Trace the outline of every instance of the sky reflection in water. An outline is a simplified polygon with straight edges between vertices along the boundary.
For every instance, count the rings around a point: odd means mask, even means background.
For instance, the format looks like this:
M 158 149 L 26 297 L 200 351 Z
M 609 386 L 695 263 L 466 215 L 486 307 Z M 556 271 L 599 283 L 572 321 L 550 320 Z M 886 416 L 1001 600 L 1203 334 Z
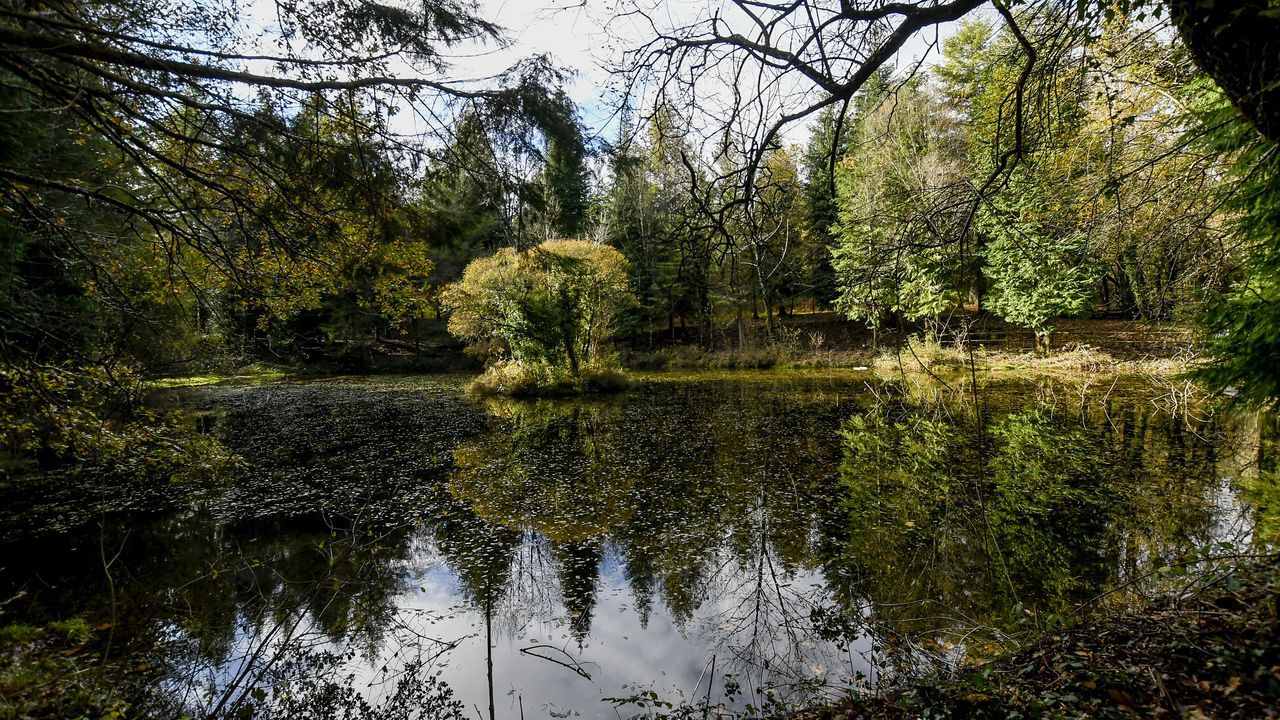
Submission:
M 159 488 L 143 511 L 98 479 L 103 533 L 52 509 L 67 504 L 55 491 L 22 507 L 25 532 L 4 538 L 7 559 L 45 552 L 55 565 L 6 561 L 4 586 L 29 586 L 38 573 L 43 584 L 18 611 L 28 619 L 104 613 L 103 581 L 86 548 L 121 546 L 122 650 L 167 666 L 169 691 L 198 674 L 214 688 L 187 698 L 195 706 L 213 702 L 250 652 L 319 645 L 359 650 L 346 666 L 375 696 L 407 658 L 428 656 L 470 715 L 488 716 L 486 615 L 491 623 L 495 715 L 616 717 L 610 699 L 650 690 L 669 702 L 705 698 L 737 708 L 810 699 L 815 678 L 840 688 L 992 647 L 989 643 L 1025 628 L 1025 611 L 1061 611 L 1214 540 L 1247 538 L 1259 517 L 1246 498 L 1272 487 L 1274 419 L 1185 413 L 1160 404 L 1158 388 L 1122 384 L 1096 393 L 1045 381 L 1006 381 L 981 388 L 981 425 L 967 389 L 916 384 L 886 385 L 858 373 L 760 373 L 721 378 L 668 376 L 612 399 L 526 402 L 466 400 L 457 377 L 340 380 L 190 391 L 180 401 L 204 412 L 208 427 L 251 460 L 252 478 L 233 488 Z M 275 653 L 263 651 L 248 666 L 267 665 Z M 726 676 L 742 690 L 726 698 Z

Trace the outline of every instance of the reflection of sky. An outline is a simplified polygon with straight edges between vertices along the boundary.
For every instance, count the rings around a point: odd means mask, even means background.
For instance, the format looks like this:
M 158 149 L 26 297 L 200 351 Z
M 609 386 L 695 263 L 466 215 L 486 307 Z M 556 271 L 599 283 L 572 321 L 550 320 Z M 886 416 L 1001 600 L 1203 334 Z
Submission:
M 716 619 L 731 611 L 742 599 L 731 592 L 713 593 L 682 628 L 657 601 L 644 627 L 619 556 L 608 552 L 602 562 L 590 632 L 580 645 L 572 635 L 560 604 L 535 610 L 512 625 L 495 617 L 493 654 L 495 707 L 498 717 L 518 717 L 521 709 L 535 716 L 572 709 L 586 717 L 617 717 L 606 698 L 629 696 L 644 689 L 676 702 L 706 695 L 712 655 L 718 655 L 711 702 L 722 701 L 727 645 L 715 642 Z M 397 600 L 402 621 L 435 638 L 461 641 L 435 666 L 470 714 L 488 712 L 484 613 L 467 607 L 456 575 L 435 559 L 429 542 L 417 546 L 421 571 L 409 579 L 409 591 Z M 589 679 L 558 663 L 520 651 L 528 648 L 566 664 L 577 664 L 590 675 Z M 816 575 L 794 578 L 795 586 L 818 589 L 822 584 Z M 365 681 L 376 680 L 381 659 L 358 671 Z M 825 664 L 840 662 L 848 675 L 848 658 L 828 657 Z M 814 652 L 835 654 L 831 648 L 814 648 Z M 384 653 L 391 656 L 397 648 L 388 646 Z M 776 628 L 764 628 L 765 634 L 776 632 Z M 738 704 L 752 699 L 739 696 Z
M 397 594 L 390 602 L 396 613 L 389 627 L 380 621 L 384 594 L 336 593 L 335 601 L 371 601 L 375 606 L 343 609 L 352 619 L 336 626 L 360 636 L 361 618 L 376 632 L 387 631 L 374 657 L 359 656 L 356 686 L 376 697 L 392 688 L 382 681 L 420 651 L 429 656 L 441 647 L 429 639 L 457 644 L 426 671 L 439 671 L 471 717 L 488 715 L 485 616 L 471 605 L 455 567 L 468 567 L 468 579 L 516 542 L 508 587 L 496 603 L 493 626 L 494 695 L 498 717 L 541 716 L 573 710 L 586 717 L 618 717 L 606 699 L 651 690 L 671 702 L 705 697 L 710 677 L 712 703 L 722 700 L 724 673 L 738 674 L 744 690 L 737 703 L 762 704 L 751 689 L 789 677 L 829 675 L 832 685 L 847 684 L 849 675 L 867 672 L 871 640 L 859 637 L 847 654 L 811 639 L 810 601 L 829 601 L 826 577 L 809 569 L 788 576 L 773 539 L 801 566 L 832 561 L 830 582 L 852 596 L 875 592 L 853 581 L 859 569 L 824 549 L 826 524 L 776 522 L 784 497 L 743 493 L 791 472 L 823 473 L 835 455 L 802 448 L 789 414 L 749 420 L 750 437 L 739 438 L 736 431 L 744 412 L 778 412 L 735 386 L 735 397 L 751 397 L 757 405 L 718 400 L 714 394 L 687 422 L 669 422 L 666 414 L 684 411 L 669 397 L 625 405 L 607 418 L 617 433 L 599 432 L 600 445 L 619 463 L 639 457 L 660 457 L 660 462 L 627 472 L 697 476 L 705 486 L 734 488 L 741 502 L 683 523 L 668 522 L 662 514 L 591 544 L 588 553 L 560 553 L 573 543 L 549 540 L 528 528 L 557 524 L 522 516 L 497 543 L 470 523 L 458 527 L 478 537 L 445 533 L 428 521 L 421 530 L 394 534 L 396 551 L 374 557 L 375 573 L 335 572 L 334 582 L 369 583 Z M 1165 439 L 1158 423 L 1135 436 L 1144 452 L 1131 469 L 1135 486 L 1161 489 L 1139 494 L 1138 505 L 1111 520 L 1132 541 L 1118 542 L 1117 572 L 1146 572 L 1156 555 L 1247 533 L 1247 507 L 1234 494 L 1231 478 L 1257 474 L 1258 442 L 1234 440 L 1239 449 L 1212 434 L 1190 446 Z M 229 659 L 205 675 L 211 696 L 239 670 L 239 659 L 265 643 L 266 656 L 281 645 L 268 620 L 263 629 L 244 622 L 229 640 Z M 561 578 L 597 556 L 593 602 L 565 601 Z M 654 595 L 639 602 L 628 580 L 627 557 L 665 560 L 636 572 L 654 584 Z M 331 586 L 323 582 L 314 586 L 318 602 L 245 603 L 245 611 L 272 615 L 298 606 L 315 610 Z M 590 632 L 578 643 L 565 606 L 590 608 Z M 275 568 L 317 571 L 309 563 L 291 564 L 286 555 L 310 550 L 282 542 L 283 555 L 266 554 Z M 198 628 L 171 626 L 165 636 L 177 646 L 196 637 Z M 690 616 L 678 622 L 662 598 L 682 607 L 684 598 L 697 598 Z M 806 516 L 829 496 L 817 493 L 800 503 L 798 512 Z M 929 613 L 942 613 L 941 598 L 911 596 Z M 323 644 L 324 628 L 304 621 L 298 631 Z M 638 508 L 661 508 L 660 498 L 641 494 L 630 500 Z M 518 507 L 532 515 L 556 512 L 544 503 Z M 305 595 L 319 577 L 292 578 Z M 1212 466 L 1184 465 L 1181 459 L 1213 457 Z M 469 497 L 488 498 L 489 485 L 477 484 Z M 822 421 L 833 426 L 852 411 L 837 411 Z M 929 573 L 939 568 L 923 564 L 899 571 Z M 505 459 L 509 447 L 478 446 Z M 618 439 L 643 436 L 649 439 L 632 447 Z M 724 437 L 734 438 L 731 453 L 708 452 L 726 446 Z M 1232 431 L 1247 439 L 1258 436 L 1256 428 Z M 857 562 L 875 563 L 878 545 Z M 556 662 L 580 665 L 589 679 Z M 542 644 L 545 658 L 522 652 Z M 982 593 L 982 587 L 965 585 L 957 593 Z M 834 432 L 815 436 L 824 443 L 836 443 Z M 1193 453 L 1197 447 L 1214 447 L 1221 453 Z M 393 501 L 433 511 L 396 495 Z M 659 482 L 645 492 L 659 494 L 666 486 Z M 558 567 L 556 558 L 569 557 L 571 567 Z M 685 558 L 698 572 L 685 573 Z M 982 583 L 983 575 L 959 580 Z M 624 717 L 641 709 L 621 708 Z
M 292 616 L 287 619 L 267 622 L 263 626 L 242 615 L 238 620 L 233 632 L 225 659 L 220 663 L 206 664 L 195 658 L 188 664 L 170 657 L 171 670 L 160 682 L 161 688 L 176 700 L 178 707 L 196 711 L 197 716 L 221 717 L 223 708 L 232 708 L 246 698 L 244 694 L 260 684 L 256 679 L 262 677 L 275 662 L 294 653 L 299 648 L 321 652 L 339 650 L 307 616 Z M 183 645 L 188 629 L 171 624 L 160 628 L 159 635 L 161 644 Z

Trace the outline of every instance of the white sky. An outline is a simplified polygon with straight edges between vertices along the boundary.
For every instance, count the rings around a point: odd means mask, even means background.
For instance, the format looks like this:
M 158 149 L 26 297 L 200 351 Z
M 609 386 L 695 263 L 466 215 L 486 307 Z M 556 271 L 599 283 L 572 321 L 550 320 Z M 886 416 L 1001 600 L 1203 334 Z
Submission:
M 608 123 L 611 109 L 605 95 L 609 82 L 608 65 L 618 59 L 618 35 L 624 41 L 643 42 L 644 37 L 634 25 L 615 20 L 618 6 L 629 7 L 633 4 L 624 0 L 479 0 L 479 14 L 505 27 L 511 45 L 499 51 L 470 57 L 459 57 L 454 62 L 455 73 L 460 77 L 491 75 L 505 70 L 523 58 L 541 54 L 550 54 L 555 65 L 573 70 L 574 75 L 566 90 L 579 107 L 587 124 L 596 130 L 602 130 Z

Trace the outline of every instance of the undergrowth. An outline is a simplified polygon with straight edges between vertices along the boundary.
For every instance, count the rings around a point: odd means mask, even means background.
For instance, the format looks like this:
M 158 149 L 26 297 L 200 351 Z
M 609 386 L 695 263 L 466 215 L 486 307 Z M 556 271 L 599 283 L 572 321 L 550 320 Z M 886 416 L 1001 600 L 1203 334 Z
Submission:
M 108 474 L 116 477 L 159 478 L 176 481 L 228 477 L 240 471 L 240 460 L 210 436 L 194 431 L 178 413 L 161 413 L 149 407 L 144 399 L 150 388 L 127 370 L 118 368 L 113 372 L 92 368 L 46 368 L 32 372 L 0 369 L 0 476 L 33 470 L 60 470 L 92 475 Z
M 1002 373 L 1026 373 L 1042 375 L 1121 374 L 1144 374 L 1159 378 L 1173 377 L 1186 372 L 1195 362 L 1194 358 L 1183 357 L 1122 360 L 1089 345 L 1073 345 L 1049 353 L 1000 351 L 960 344 L 945 344 L 926 336 L 910 336 L 898 346 L 883 348 L 877 353 L 826 349 L 788 343 L 782 343 L 736 349 L 710 350 L 694 346 L 681 346 L 624 354 L 621 359 L 624 366 L 637 370 L 723 369 L 802 369 L 840 368 L 875 371 L 880 376 L 894 377 L 912 373 L 955 373 L 968 371 L 971 360 L 978 371 Z
M 869 720 L 1020 718 L 1280 718 L 1280 569 L 1274 556 L 1252 565 L 1206 576 L 1193 594 L 1172 595 L 1150 607 L 1057 631 L 1005 658 L 952 676 L 927 678 L 875 697 L 849 697 L 843 703 L 798 714 L 796 720 L 862 718 Z
M 93 650 L 94 634 L 86 620 L 74 618 L 51 623 L 43 627 L 21 624 L 0 627 L 0 718 L 56 717 L 113 720 L 126 717 L 128 705 L 119 695 L 113 677 L 115 670 L 101 662 L 100 656 Z

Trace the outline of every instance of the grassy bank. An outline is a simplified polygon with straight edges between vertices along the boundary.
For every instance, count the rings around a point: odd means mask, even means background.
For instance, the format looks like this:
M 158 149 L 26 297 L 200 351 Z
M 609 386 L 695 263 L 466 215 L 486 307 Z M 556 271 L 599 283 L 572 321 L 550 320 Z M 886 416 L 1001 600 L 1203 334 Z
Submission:
M 625 367 L 642 370 L 691 369 L 834 368 L 871 368 L 882 374 L 918 371 L 941 372 L 968 368 L 971 362 L 984 371 L 1001 372 L 1152 374 L 1161 377 L 1176 376 L 1196 364 L 1196 332 L 1188 326 L 1170 322 L 1153 323 L 1098 319 L 1059 319 L 1049 353 L 1038 352 L 1034 333 L 989 316 L 957 315 L 946 325 L 932 328 L 910 324 L 873 334 L 868 328 L 829 311 L 776 318 L 772 326 L 750 321 L 740 333 L 732 326 L 714 327 L 708 332 L 695 335 L 688 332 L 648 336 L 649 346 L 635 345 L 621 356 Z M 655 338 L 670 343 L 652 347 Z
M 542 365 L 527 365 L 516 363 L 499 363 L 491 365 L 468 385 L 468 393 L 480 396 L 497 396 L 527 398 L 542 397 L 562 397 L 620 392 L 631 386 L 631 378 L 611 363 L 602 362 L 582 369 L 575 373 Z
M 879 351 L 816 350 L 777 345 L 739 350 L 709 350 L 688 346 L 623 354 L 623 366 L 636 370 L 726 369 L 771 369 L 838 368 L 870 370 L 884 376 L 923 372 L 943 374 L 969 371 L 971 365 L 981 372 L 1053 374 L 1145 374 L 1167 379 L 1178 376 L 1194 366 L 1195 360 L 1186 353 L 1178 356 L 1154 356 L 1136 359 L 1122 359 L 1090 346 L 1075 346 L 1045 354 L 952 346 L 918 338 L 910 338 L 899 347 Z
M 1086 623 L 1050 635 L 1001 660 L 947 677 L 926 678 L 874 697 L 851 698 L 837 707 L 826 707 L 798 714 L 796 720 L 842 719 L 903 720 L 922 718 L 1280 718 L 1280 566 L 1274 556 L 1237 569 L 1211 573 L 1146 608 Z
M 297 371 L 287 367 L 262 363 L 258 363 L 223 373 L 208 373 L 151 379 L 148 383 L 151 387 L 158 388 L 194 387 L 224 383 L 240 382 L 251 383 L 268 382 L 285 379 L 297 374 Z

